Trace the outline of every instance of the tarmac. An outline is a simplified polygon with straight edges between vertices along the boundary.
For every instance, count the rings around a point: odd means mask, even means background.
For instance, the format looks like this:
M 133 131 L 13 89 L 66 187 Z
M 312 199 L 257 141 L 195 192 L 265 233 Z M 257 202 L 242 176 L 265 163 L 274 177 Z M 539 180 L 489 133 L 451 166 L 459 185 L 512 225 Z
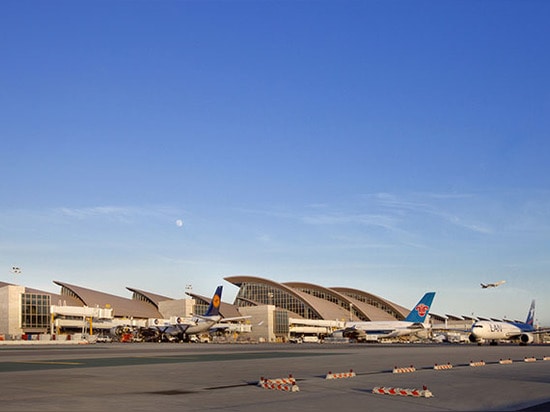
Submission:
M 127 410 L 140 411 L 163 410 L 202 411 L 337 411 L 346 410 L 403 411 L 550 411 L 550 346 L 542 345 L 519 346 L 513 345 L 486 346 L 449 344 L 228 344 L 111 343 L 105 344 L 41 346 L 0 346 L 0 410 L 5 411 L 60 411 Z M 295 381 L 295 385 L 283 383 L 291 376 Z M 270 384 L 263 387 L 258 384 L 268 379 Z M 401 389 L 403 394 L 390 394 Z M 329 372 L 333 379 L 326 379 Z

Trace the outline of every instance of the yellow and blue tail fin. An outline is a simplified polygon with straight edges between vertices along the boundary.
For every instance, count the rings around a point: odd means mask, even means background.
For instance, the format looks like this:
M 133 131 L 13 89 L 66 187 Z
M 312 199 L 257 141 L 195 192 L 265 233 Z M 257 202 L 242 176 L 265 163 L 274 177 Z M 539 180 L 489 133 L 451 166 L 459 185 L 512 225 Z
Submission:
M 219 310 L 221 303 L 221 298 L 223 286 L 218 286 L 207 310 L 204 316 L 218 316 L 219 314 Z

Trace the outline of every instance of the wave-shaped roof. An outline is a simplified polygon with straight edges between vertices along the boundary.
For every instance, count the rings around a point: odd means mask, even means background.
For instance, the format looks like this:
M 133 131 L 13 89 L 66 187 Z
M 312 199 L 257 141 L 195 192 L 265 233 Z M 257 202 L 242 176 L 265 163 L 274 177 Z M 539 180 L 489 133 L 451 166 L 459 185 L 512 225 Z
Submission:
M 268 279 L 252 276 L 231 276 L 224 279 L 240 288 L 234 303 L 238 306 L 252 306 L 264 304 L 273 304 L 305 318 L 330 320 L 348 318 L 352 317 L 356 319 L 378 321 L 404 319 L 410 310 L 380 297 L 360 290 L 341 287 L 334 287 L 328 288 L 310 283 L 296 282 L 277 283 Z M 301 303 L 296 305 L 295 298 Z
M 113 308 L 113 314 L 117 317 L 155 318 L 161 317 L 159 311 L 152 305 L 144 301 L 138 300 L 134 300 L 121 297 L 66 283 L 57 281 L 53 282 L 62 287 L 61 296 L 69 296 L 78 299 L 83 306 L 94 307 Z

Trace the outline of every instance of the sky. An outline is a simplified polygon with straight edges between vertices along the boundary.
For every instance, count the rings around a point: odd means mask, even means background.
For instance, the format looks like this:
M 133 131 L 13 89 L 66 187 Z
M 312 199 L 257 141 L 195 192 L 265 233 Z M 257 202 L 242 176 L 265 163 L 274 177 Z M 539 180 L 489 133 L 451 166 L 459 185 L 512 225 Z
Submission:
M 0 16 L 0 263 L 2 281 L 59 293 L 55 280 L 130 298 L 129 287 L 183 299 L 187 288 L 209 297 L 219 283 L 224 285 L 223 301 L 232 302 L 238 289 L 223 277 L 249 274 L 280 282 L 301 281 L 328 287 L 343 286 L 364 290 L 406 307 L 414 305 L 425 291 L 436 291 L 432 313 L 483 316 L 524 320 L 532 298 L 537 300 L 536 320 L 550 326 L 550 52 L 550 4 L 546 1 L 368 1 L 212 1 L 59 1 L 3 1 Z M 481 289 L 480 282 L 507 281 L 495 289 Z M 10 272 L 13 265 L 21 268 L 20 275 Z

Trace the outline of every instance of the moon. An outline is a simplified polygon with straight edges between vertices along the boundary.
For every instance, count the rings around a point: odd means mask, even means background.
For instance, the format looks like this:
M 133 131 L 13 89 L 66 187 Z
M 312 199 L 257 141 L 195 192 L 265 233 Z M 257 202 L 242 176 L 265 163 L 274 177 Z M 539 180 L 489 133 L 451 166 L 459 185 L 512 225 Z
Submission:
M 177 219 L 175 222 L 178 227 L 182 227 L 183 225 L 183 221 L 181 219 Z

